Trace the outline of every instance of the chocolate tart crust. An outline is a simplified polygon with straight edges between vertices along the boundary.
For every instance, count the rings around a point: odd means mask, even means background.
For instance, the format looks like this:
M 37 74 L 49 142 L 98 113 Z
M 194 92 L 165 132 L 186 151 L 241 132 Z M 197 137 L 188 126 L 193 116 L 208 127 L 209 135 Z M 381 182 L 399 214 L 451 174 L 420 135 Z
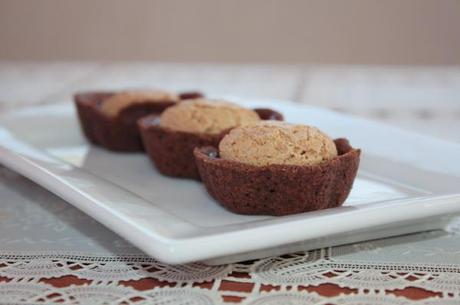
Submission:
M 284 119 L 283 115 L 281 113 L 269 108 L 254 108 L 253 110 L 257 113 L 261 120 L 270 120 L 283 121 Z
M 347 139 L 336 139 L 335 142 L 339 155 L 333 159 L 313 166 L 279 165 L 255 166 L 219 158 L 217 149 L 213 147 L 195 148 L 194 153 L 197 166 L 202 180 L 209 194 L 213 197 L 223 206 L 229 210 L 238 214 L 267 215 L 280 216 L 341 206 L 350 192 L 359 167 L 360 150 L 352 148 Z
M 152 115 L 141 119 L 138 123 L 144 146 L 151 160 L 159 171 L 163 174 L 169 176 L 195 179 L 199 180 L 200 178 L 194 159 L 193 150 L 196 147 L 209 146 L 216 146 L 228 131 L 213 135 L 207 134 L 190 133 L 164 128 L 159 125 L 160 119 L 159 115 Z
M 193 151 L 196 147 L 213 146 L 217 146 L 221 140 L 231 129 L 226 130 L 218 134 L 190 133 L 164 128 L 159 125 L 160 121 L 159 115 L 151 115 L 138 121 L 139 128 L 145 149 L 151 160 L 159 171 L 163 174 L 168 176 L 200 180 L 200 176 L 196 166 Z M 271 109 L 263 109 L 268 118 L 272 118 L 271 114 L 275 113 L 279 121 L 281 114 Z
M 89 92 L 83 93 L 75 94 L 74 99 L 81 127 L 84 134 L 89 140 L 93 144 L 102 146 L 110 150 L 122 152 L 129 152 L 144 151 L 137 124 L 137 120 L 141 117 L 154 113 L 160 113 L 166 108 L 176 103 L 169 101 L 161 101 L 154 103 L 138 103 L 132 106 L 129 106 L 122 110 L 117 116 L 113 117 L 108 116 L 101 111 L 100 107 L 104 100 L 113 95 L 115 92 Z
M 183 91 L 185 92 L 180 92 L 179 95 L 180 100 L 185 100 L 194 99 L 203 98 L 204 96 L 204 94 L 202 92 L 198 91 Z

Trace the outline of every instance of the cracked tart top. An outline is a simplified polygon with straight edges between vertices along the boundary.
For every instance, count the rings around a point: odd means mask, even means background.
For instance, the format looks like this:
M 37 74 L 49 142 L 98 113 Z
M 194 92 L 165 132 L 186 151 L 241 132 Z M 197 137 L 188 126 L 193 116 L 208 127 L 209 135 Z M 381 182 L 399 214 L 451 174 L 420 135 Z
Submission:
M 360 150 L 352 148 L 346 139 L 333 140 L 318 129 L 310 126 L 290 124 L 282 122 L 261 122 L 256 124 L 235 128 L 223 138 L 217 147 L 195 148 L 194 153 L 197 166 L 202 180 L 208 192 L 224 206 L 231 211 L 242 214 L 275 215 L 285 215 L 340 206 L 348 196 L 358 169 Z

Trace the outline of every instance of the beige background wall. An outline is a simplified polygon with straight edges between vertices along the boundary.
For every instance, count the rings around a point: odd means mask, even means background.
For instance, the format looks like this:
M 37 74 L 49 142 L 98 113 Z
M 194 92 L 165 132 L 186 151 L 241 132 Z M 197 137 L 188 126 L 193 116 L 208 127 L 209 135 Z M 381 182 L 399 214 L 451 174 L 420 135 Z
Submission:
M 386 64 L 460 64 L 460 0 L 339 0 L 335 1 L 319 0 L 220 0 L 154 0 L 150 1 L 94 0 L 71 1 L 67 0 L 0 0 L 0 59 L 104 60 L 218 61 L 233 62 L 300 62 Z

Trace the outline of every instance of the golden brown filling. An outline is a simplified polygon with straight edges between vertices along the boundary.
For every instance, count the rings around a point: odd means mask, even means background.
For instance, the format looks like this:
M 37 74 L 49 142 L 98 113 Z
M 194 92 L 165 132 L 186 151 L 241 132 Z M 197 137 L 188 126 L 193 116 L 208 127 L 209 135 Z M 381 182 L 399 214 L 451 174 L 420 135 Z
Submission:
M 195 133 L 217 134 L 234 127 L 248 124 L 260 121 L 258 114 L 254 111 L 246 108 L 241 107 L 235 104 L 218 100 L 197 99 L 183 102 L 182 102 L 165 110 L 161 115 L 160 126 L 179 131 Z
M 273 164 L 294 165 L 314 165 L 333 158 L 337 155 L 337 149 L 332 139 L 318 129 L 314 127 L 303 125 L 292 124 L 276 121 L 262 122 L 233 129 L 230 133 L 223 138 L 219 145 L 219 151 L 221 158 L 245 163 L 257 166 L 261 166 Z
M 101 106 L 100 110 L 107 115 L 112 117 L 117 115 L 124 109 L 133 105 L 138 104 L 150 103 L 169 102 L 177 102 L 180 98 L 175 94 L 167 91 L 155 90 L 148 90 L 142 91 L 128 91 L 122 92 L 115 94 L 104 100 Z

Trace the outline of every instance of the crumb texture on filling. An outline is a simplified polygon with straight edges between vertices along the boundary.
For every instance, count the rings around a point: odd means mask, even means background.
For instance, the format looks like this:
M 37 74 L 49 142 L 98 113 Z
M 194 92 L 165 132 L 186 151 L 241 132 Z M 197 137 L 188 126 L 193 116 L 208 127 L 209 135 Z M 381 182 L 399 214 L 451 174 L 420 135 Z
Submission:
M 223 138 L 219 145 L 219 151 L 221 158 L 245 163 L 257 166 L 261 166 L 273 164 L 296 165 L 314 165 L 333 158 L 337 155 L 337 150 L 335 144 L 331 138 L 315 127 L 271 121 L 273 122 L 262 122 L 233 129 L 230 133 Z
M 219 100 L 195 99 L 196 100 L 185 101 L 167 109 L 162 113 L 160 121 L 160 126 L 179 131 L 195 133 L 217 134 L 233 127 L 242 126 L 260 121 L 258 114 L 254 111 L 229 102 Z
M 178 96 L 174 93 L 166 91 L 158 90 L 138 90 L 136 91 L 125 91 L 117 93 L 104 100 L 101 106 L 101 111 L 110 116 L 116 116 L 119 112 L 125 108 L 134 104 L 145 103 L 172 102 L 176 102 L 179 100 Z

